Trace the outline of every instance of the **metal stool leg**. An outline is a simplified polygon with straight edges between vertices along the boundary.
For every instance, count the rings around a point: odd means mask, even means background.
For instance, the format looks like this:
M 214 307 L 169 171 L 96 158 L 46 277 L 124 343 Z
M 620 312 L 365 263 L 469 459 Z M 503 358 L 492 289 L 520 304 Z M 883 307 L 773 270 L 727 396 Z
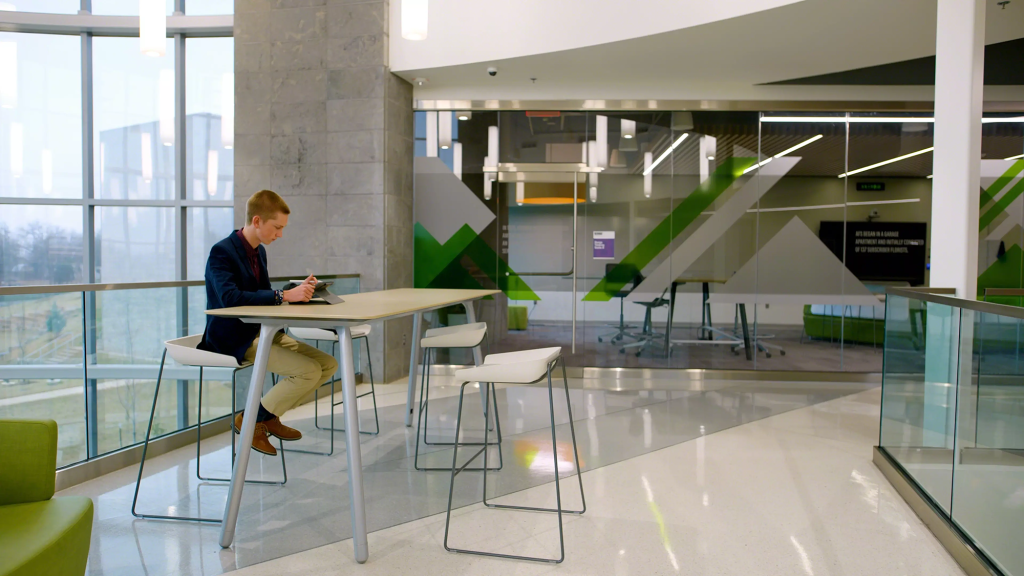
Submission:
M 155 411 L 162 379 L 162 374 L 164 367 L 167 353 L 165 348 L 162 357 L 155 389 L 153 402 L 145 440 L 143 446 L 143 451 L 136 483 L 131 510 L 132 515 L 137 518 L 146 519 L 172 520 L 183 521 L 191 521 L 205 523 L 218 524 L 223 521 L 219 518 L 190 517 L 147 514 L 141 514 L 136 511 L 138 497 L 151 435 L 153 420 L 155 416 Z
M 421 390 L 420 394 L 421 400 L 417 422 L 416 443 L 414 461 L 414 469 L 421 471 L 449 471 L 449 468 L 441 467 L 421 467 L 418 463 L 421 426 L 423 433 L 423 444 L 435 446 L 497 446 L 499 451 L 499 466 L 490 470 L 499 472 L 503 467 L 503 456 L 501 450 L 501 437 L 500 424 L 496 399 L 496 392 L 493 383 L 481 383 L 481 393 L 484 397 L 484 406 L 488 406 L 487 401 L 488 391 L 494 391 L 494 420 L 498 438 L 495 443 L 490 443 L 485 432 L 485 439 L 483 443 L 477 442 L 458 442 L 458 433 L 456 433 L 454 442 L 438 442 L 430 443 L 426 442 L 427 432 L 427 423 L 423 420 L 429 418 L 429 381 L 427 375 L 427 357 L 429 350 L 424 350 L 423 373 L 421 380 Z M 490 409 L 484 409 L 485 428 L 490 429 Z M 468 471 L 480 471 L 484 468 L 464 468 Z
M 443 544 L 446 550 L 451 552 L 547 563 L 560 563 L 565 559 L 564 545 L 563 513 L 582 514 L 585 510 L 585 499 L 583 503 L 583 509 L 578 512 L 563 510 L 561 501 L 554 408 L 551 373 L 554 363 L 549 365 L 547 374 L 551 425 L 552 445 L 556 495 L 556 509 L 488 504 L 484 502 L 488 507 L 529 511 L 556 512 L 558 518 L 560 553 L 558 559 L 494 553 L 476 550 L 452 548 L 448 543 L 455 476 L 464 470 L 469 463 L 481 453 L 479 452 L 460 468 L 456 468 L 457 445 L 453 457 L 448 507 L 446 514 L 445 534 Z M 456 432 L 457 436 L 461 428 L 462 398 L 467 383 L 464 383 L 460 401 Z M 487 450 L 486 446 L 481 449 L 484 455 L 484 487 L 486 500 L 486 470 Z M 576 458 L 577 475 L 579 473 L 578 454 L 576 454 L 575 437 L 573 429 L 574 451 Z M 567 379 L 563 370 L 563 378 L 568 402 Z M 569 417 L 571 422 L 571 407 L 569 407 Z M 582 483 L 580 479 L 581 495 L 582 497 Z M 487 429 L 485 425 L 485 439 L 487 434 Z
M 232 393 L 230 422 L 231 434 L 231 444 L 232 454 L 231 461 L 233 466 L 236 455 L 235 432 L 234 424 L 236 393 L 236 378 L 237 372 L 241 369 L 235 369 L 232 373 L 232 379 L 231 383 Z M 281 481 L 248 479 L 245 480 L 245 483 L 267 485 L 285 485 L 287 481 L 287 471 L 283 447 L 283 443 L 279 440 L 280 453 L 281 459 L 283 476 Z M 198 479 L 210 482 L 230 482 L 231 478 L 201 477 L 200 467 L 201 463 L 199 440 L 197 437 L 197 467 L 196 474 Z M 198 403 L 199 405 L 199 418 L 201 422 L 201 411 L 203 375 L 203 370 L 200 366 L 199 395 Z
M 560 503 L 557 509 L 494 504 L 488 503 L 487 496 L 486 469 L 484 473 L 483 494 L 483 504 L 490 508 L 543 512 L 554 512 L 581 515 L 586 512 L 586 506 L 579 463 L 578 451 L 575 438 L 574 425 L 572 419 L 571 405 L 564 362 L 562 358 L 563 381 L 566 397 L 570 428 L 573 444 L 573 451 L 577 475 L 579 480 L 582 508 L 578 510 L 562 509 Z M 549 368 L 547 376 L 549 384 L 549 396 L 551 392 L 551 371 L 558 360 Z M 554 436 L 554 426 L 553 399 L 551 417 L 553 438 Z M 553 441 L 553 451 L 557 451 L 557 446 Z M 485 464 L 487 457 L 485 453 Z M 557 463 L 556 465 L 556 476 L 557 474 Z
M 375 386 L 372 371 L 372 361 L 370 357 L 370 350 L 368 338 L 367 336 L 358 337 L 364 341 L 366 349 L 366 355 L 370 380 L 370 392 L 365 392 L 356 396 L 357 399 L 362 397 L 371 396 L 373 401 L 375 421 L 375 432 L 364 431 L 360 430 L 359 433 L 369 435 L 379 435 L 379 419 L 377 410 L 377 406 L 375 394 Z M 343 404 L 344 400 L 333 402 L 334 394 L 334 388 L 332 384 L 332 420 L 333 418 L 333 408 Z M 334 428 L 332 423 L 331 430 L 339 432 L 345 432 L 345 428 Z

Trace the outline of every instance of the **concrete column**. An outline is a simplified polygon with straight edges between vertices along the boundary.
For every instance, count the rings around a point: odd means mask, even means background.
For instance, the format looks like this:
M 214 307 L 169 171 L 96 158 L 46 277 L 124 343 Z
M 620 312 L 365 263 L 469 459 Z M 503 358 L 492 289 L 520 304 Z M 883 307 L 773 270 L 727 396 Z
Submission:
M 960 298 L 975 299 L 977 294 L 979 219 L 979 204 L 985 24 L 985 3 L 981 0 L 938 0 L 935 102 L 935 146 L 931 228 L 942 233 L 932 234 L 930 283 L 933 287 L 955 287 Z
M 284 237 L 268 248 L 269 269 L 273 276 L 305 275 L 307 268 L 319 274 L 360 273 L 362 292 L 412 286 L 412 163 L 413 149 L 412 86 L 388 71 L 388 1 L 305 0 L 297 1 L 236 0 L 235 13 L 235 200 L 236 224 L 241 224 L 248 195 L 266 187 L 284 196 L 292 211 Z M 375 326 L 371 344 L 376 382 L 400 378 L 408 368 L 408 321 Z

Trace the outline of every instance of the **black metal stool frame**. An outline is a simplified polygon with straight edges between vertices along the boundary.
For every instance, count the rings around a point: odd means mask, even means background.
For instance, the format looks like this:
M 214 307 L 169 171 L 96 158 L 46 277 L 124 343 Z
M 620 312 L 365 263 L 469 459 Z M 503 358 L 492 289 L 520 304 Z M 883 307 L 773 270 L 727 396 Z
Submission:
M 162 357 L 145 440 L 143 446 L 143 453 L 140 463 L 131 511 L 134 517 L 142 519 L 185 521 L 216 524 L 222 523 L 222 518 L 213 518 L 142 514 L 136 511 L 138 497 L 151 435 L 152 428 L 167 352 L 165 348 Z M 230 482 L 230 478 L 222 478 L 202 477 L 201 472 L 201 432 L 203 367 L 199 366 L 199 395 L 197 404 L 198 420 L 196 427 L 197 434 L 196 445 L 197 462 L 196 475 L 197 479 L 208 482 Z M 241 366 L 233 369 L 231 382 L 232 394 L 232 412 L 228 417 L 232 419 L 230 425 L 231 431 L 232 465 L 236 454 L 234 423 L 236 393 L 236 378 L 237 372 L 250 366 Z M 246 480 L 247 483 L 269 485 L 284 485 L 287 481 L 287 471 L 285 459 L 283 452 L 283 443 L 279 440 L 281 448 L 281 456 L 283 476 L 282 481 L 256 480 Z
M 556 496 L 556 509 L 493 504 L 487 503 L 486 484 L 487 458 L 486 447 L 482 448 L 461 467 L 456 467 L 458 444 L 454 448 L 448 504 L 446 515 L 445 532 L 443 544 L 445 549 L 450 552 L 556 564 L 563 562 L 565 557 L 562 514 L 583 515 L 586 511 L 586 505 L 574 428 L 565 364 L 564 359 L 559 358 L 549 364 L 546 376 L 548 386 Z M 460 472 L 468 470 L 467 466 L 482 453 L 484 454 L 484 472 L 483 503 L 487 508 L 556 513 L 558 517 L 560 555 L 557 559 L 551 558 L 533 557 L 454 548 L 449 546 L 448 542 L 455 478 Z M 572 439 L 576 473 L 579 483 L 582 505 L 580 510 L 564 510 L 561 504 L 554 408 L 551 370 L 562 359 L 563 382 L 566 396 L 568 418 Z M 461 388 L 456 431 L 456 439 L 461 429 L 462 407 L 465 388 L 470 382 L 464 382 Z M 487 441 L 488 431 L 485 425 L 485 445 Z M 484 386 L 482 393 L 487 394 L 488 389 Z

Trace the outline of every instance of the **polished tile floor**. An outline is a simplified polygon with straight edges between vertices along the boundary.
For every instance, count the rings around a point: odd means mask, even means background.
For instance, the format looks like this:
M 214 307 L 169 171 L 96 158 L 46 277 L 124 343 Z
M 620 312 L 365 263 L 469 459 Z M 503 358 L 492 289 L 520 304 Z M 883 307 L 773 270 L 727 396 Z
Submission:
M 285 487 L 246 487 L 234 549 L 223 550 L 216 544 L 220 527 L 136 520 L 129 515 L 135 470 L 126 469 L 65 491 L 94 497 L 96 516 L 89 574 L 267 574 L 537 574 L 557 570 L 580 574 L 959 574 L 960 570 L 870 463 L 870 447 L 877 442 L 879 391 L 862 385 L 822 383 L 708 382 L 700 384 L 661 380 L 646 382 L 570 382 L 588 513 L 565 521 L 566 562 L 557 566 L 448 554 L 441 547 L 449 475 L 412 471 L 413 432 L 401 425 L 404 386 L 379 386 L 381 435 L 363 438 L 371 553 L 369 563 L 358 568 L 352 561 L 343 442 L 332 458 L 288 453 L 289 482 Z M 535 387 L 498 389 L 505 470 L 489 476 L 500 502 L 550 505 L 554 499 L 550 458 L 557 453 L 560 469 L 571 462 L 563 397 L 555 399 L 559 447 L 553 451 L 547 429 L 547 390 Z M 557 555 L 557 525 L 552 515 L 488 510 L 479 505 L 480 474 L 466 474 L 457 485 L 450 544 L 507 553 Z M 155 459 L 143 485 L 140 507 L 152 511 L 202 511 L 203 515 L 219 515 L 227 488 L 195 481 L 194 449 L 182 449 Z M 441 436 L 453 426 L 456 387 L 439 385 L 431 395 L 431 434 Z M 227 434 L 204 443 L 204 472 L 227 472 Z M 468 435 L 482 434 L 479 399 L 475 394 L 467 401 Z M 279 460 L 253 457 L 251 474 L 280 475 Z M 580 503 L 575 477 L 561 483 L 564 505 L 572 508 Z M 302 430 L 313 429 L 308 405 L 289 415 Z M 426 457 L 450 465 L 451 451 L 437 446 Z

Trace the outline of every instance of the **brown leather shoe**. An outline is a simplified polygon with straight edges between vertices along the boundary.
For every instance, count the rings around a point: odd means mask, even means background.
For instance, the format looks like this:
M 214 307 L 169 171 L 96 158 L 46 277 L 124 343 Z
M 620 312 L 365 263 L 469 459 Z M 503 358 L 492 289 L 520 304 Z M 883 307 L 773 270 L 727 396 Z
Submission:
M 263 454 L 271 456 L 277 456 L 277 449 L 271 444 L 268 435 L 268 428 L 264 422 L 258 422 L 255 428 L 252 445 L 252 449 Z M 243 412 L 239 412 L 234 419 L 233 425 L 236 433 L 240 434 L 243 417 Z
M 287 426 L 282 423 L 278 417 L 263 422 L 266 428 L 268 433 L 284 441 L 294 441 L 302 438 L 301 432 L 293 428 Z
M 271 444 L 267 434 L 267 426 L 261 422 L 256 424 L 252 445 L 252 449 L 263 454 L 270 456 L 277 456 L 277 451 L 273 445 Z

